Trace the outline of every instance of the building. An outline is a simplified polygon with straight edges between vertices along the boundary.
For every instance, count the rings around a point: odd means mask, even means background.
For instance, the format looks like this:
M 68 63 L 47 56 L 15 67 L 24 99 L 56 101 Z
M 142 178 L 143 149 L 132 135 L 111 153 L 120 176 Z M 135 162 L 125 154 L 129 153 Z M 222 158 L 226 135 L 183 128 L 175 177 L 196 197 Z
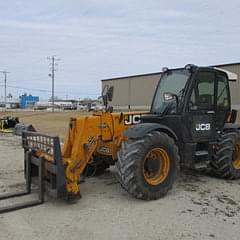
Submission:
M 55 107 L 62 110 L 76 110 L 77 108 L 77 102 L 78 102 L 77 100 L 63 99 L 55 99 L 54 102 Z M 51 107 L 52 105 L 52 101 L 49 101 L 50 105 Z
M 102 80 L 102 90 L 105 85 L 114 85 L 114 91 L 113 100 L 111 104 L 114 108 L 116 110 L 132 109 L 135 110 L 148 110 L 150 107 L 154 92 L 161 75 L 161 72 L 155 72 L 157 73 L 152 73 L 137 75 L 122 77 L 107 79 Z M 237 82 L 230 82 L 230 87 L 232 99 L 232 104 L 234 108 L 240 109 L 240 67 L 240 63 L 232 63 L 228 64 L 213 65 L 217 67 L 236 73 L 238 75 L 239 79 Z
M 19 98 L 15 98 L 10 95 L 11 96 L 7 96 L 6 99 L 6 108 L 9 109 L 15 109 L 20 107 L 20 103 Z M 0 99 L 0 108 L 5 108 L 5 97 L 1 96 Z
M 20 99 L 20 104 L 22 109 L 31 108 L 33 108 L 36 103 L 39 102 L 39 97 L 37 96 L 27 95 L 25 94 L 21 96 Z

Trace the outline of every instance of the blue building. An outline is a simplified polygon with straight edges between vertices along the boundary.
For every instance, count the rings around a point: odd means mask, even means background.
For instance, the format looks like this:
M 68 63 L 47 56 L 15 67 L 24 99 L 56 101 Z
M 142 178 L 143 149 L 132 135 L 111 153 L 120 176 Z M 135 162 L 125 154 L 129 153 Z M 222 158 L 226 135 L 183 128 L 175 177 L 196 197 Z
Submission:
M 29 107 L 33 107 L 36 103 L 37 102 L 39 102 L 39 96 L 25 95 L 23 95 L 19 98 L 21 98 L 21 108 L 24 109 Z

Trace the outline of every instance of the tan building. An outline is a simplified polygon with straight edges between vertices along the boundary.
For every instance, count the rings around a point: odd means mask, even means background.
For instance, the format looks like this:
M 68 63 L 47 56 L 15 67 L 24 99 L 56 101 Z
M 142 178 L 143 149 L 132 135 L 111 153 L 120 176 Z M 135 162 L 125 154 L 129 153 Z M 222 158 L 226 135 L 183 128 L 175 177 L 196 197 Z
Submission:
M 116 110 L 132 109 L 135 110 L 148 110 L 150 107 L 153 95 L 157 84 L 161 76 L 161 72 L 152 73 L 122 77 L 107 79 L 102 80 L 102 89 L 106 85 L 114 85 L 114 93 L 113 100 L 111 104 L 114 108 Z M 230 87 L 232 99 L 232 104 L 234 108 L 240 109 L 240 63 L 233 63 L 229 64 L 215 65 L 214 67 L 222 68 L 237 74 L 239 79 L 237 82 L 230 82 Z

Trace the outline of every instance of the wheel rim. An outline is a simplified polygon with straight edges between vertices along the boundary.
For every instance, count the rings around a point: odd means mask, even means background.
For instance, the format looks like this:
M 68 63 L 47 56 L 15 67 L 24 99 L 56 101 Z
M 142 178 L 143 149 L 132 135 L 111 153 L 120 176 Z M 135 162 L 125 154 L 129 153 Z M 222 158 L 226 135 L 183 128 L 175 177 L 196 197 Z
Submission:
M 240 168 L 240 143 L 237 143 L 235 146 L 233 153 L 233 166 L 234 168 L 239 170 Z
M 149 151 L 146 156 L 144 160 L 143 167 L 143 173 L 145 181 L 149 184 L 155 186 L 161 183 L 167 178 L 170 168 L 170 159 L 167 152 L 164 149 L 160 148 L 154 148 Z

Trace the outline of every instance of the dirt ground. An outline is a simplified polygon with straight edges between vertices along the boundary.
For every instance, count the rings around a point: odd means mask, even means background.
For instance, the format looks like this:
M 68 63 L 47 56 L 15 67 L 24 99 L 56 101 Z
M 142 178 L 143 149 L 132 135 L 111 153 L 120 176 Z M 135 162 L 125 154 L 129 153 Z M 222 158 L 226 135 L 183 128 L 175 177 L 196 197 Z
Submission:
M 30 111 L 16 111 L 14 112 L 10 111 L 8 112 L 0 112 L 0 117 L 6 116 L 10 116 L 19 117 L 20 121 L 25 123 L 32 124 L 37 131 L 41 131 L 42 133 L 59 136 L 62 140 L 65 137 L 69 124 L 68 124 L 71 117 L 76 117 L 82 115 L 86 115 L 90 114 L 86 112 L 68 111 L 61 112 L 57 112 L 51 113 L 53 112 L 39 111 L 32 112 Z
M 232 240 L 238 240 L 240 235 L 240 180 L 234 181 L 228 181 L 217 179 L 203 173 L 181 173 L 173 188 L 165 198 L 148 202 L 134 199 L 121 188 L 114 176 L 114 166 L 112 168 L 99 177 L 87 178 L 85 182 L 80 185 L 83 198 L 74 204 L 48 199 L 43 205 L 0 215 L 0 240 L 36 240 L 50 239 L 55 240 L 63 239 L 73 240 L 78 239 L 89 240 L 132 239 L 143 240 L 147 239 L 154 240 L 185 240 L 196 239 L 203 240 L 207 239 Z M 21 138 L 12 135 L 0 134 L 0 193 L 22 189 L 24 180 L 23 175 L 23 151 L 21 147 Z M 47 133 L 50 129 L 52 134 L 63 135 L 67 128 L 65 120 L 74 115 L 70 113 L 41 114 L 25 113 L 17 113 L 22 120 L 33 124 L 38 129 Z M 13 203 L 13 200 L 5 200 L 0 202 L 0 207 Z M 30 199 L 27 195 L 23 200 Z

